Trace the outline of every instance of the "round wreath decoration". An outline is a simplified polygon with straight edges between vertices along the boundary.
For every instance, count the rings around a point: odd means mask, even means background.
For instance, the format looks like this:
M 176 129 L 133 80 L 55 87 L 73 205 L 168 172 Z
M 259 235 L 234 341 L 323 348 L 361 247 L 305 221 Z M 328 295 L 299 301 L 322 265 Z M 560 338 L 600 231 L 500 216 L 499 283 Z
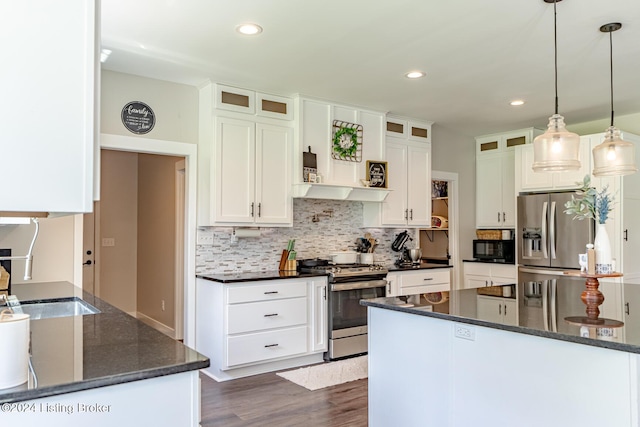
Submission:
M 358 144 L 357 129 L 348 127 L 343 127 L 335 132 L 333 139 L 333 148 L 336 153 L 342 157 L 351 157 L 355 155 L 357 150 Z

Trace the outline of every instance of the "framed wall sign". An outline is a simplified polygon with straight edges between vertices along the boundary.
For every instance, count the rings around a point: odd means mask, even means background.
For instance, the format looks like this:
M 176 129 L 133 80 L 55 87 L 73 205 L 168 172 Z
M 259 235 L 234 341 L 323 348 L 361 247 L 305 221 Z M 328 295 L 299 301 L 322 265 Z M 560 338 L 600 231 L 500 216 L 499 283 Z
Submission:
M 369 159 L 366 163 L 367 177 L 368 182 L 369 180 L 369 187 L 387 188 L 387 162 L 383 161 L 369 161 Z
M 135 134 L 145 134 L 151 131 L 155 124 L 155 115 L 152 109 L 146 104 L 139 101 L 134 101 L 126 104 L 122 110 L 121 115 L 121 119 L 124 126 L 131 132 Z

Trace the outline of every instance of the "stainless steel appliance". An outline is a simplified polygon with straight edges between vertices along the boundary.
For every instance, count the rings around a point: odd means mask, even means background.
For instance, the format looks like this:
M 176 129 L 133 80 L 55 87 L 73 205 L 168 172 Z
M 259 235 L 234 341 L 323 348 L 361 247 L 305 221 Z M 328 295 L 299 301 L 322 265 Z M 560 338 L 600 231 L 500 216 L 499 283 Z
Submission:
M 473 257 L 478 260 L 514 264 L 515 262 L 515 242 L 512 240 L 473 240 Z
M 328 274 L 329 289 L 328 300 L 328 323 L 329 342 L 328 351 L 324 356 L 325 360 L 332 360 L 366 353 L 368 349 L 367 340 L 367 308 L 359 304 L 360 300 L 373 298 L 384 297 L 387 283 L 386 279 L 387 269 L 379 265 L 348 264 L 344 265 L 333 265 L 306 267 L 304 265 L 300 268 L 300 272 L 320 272 Z
M 581 294 L 584 289 L 584 278 L 564 275 L 561 270 L 555 270 L 524 267 L 519 267 L 518 284 L 519 325 L 549 331 L 579 335 L 579 327 L 564 321 L 564 317 L 585 316 L 585 306 L 581 300 Z
M 573 192 L 563 192 L 561 193 L 547 193 L 520 195 L 517 200 L 518 212 L 518 231 L 516 237 L 518 244 L 518 261 L 519 265 L 559 268 L 574 268 L 579 269 L 578 254 L 585 252 L 586 244 L 593 241 L 594 231 L 594 222 L 590 220 L 573 220 L 572 216 L 564 213 L 564 204 L 571 199 Z

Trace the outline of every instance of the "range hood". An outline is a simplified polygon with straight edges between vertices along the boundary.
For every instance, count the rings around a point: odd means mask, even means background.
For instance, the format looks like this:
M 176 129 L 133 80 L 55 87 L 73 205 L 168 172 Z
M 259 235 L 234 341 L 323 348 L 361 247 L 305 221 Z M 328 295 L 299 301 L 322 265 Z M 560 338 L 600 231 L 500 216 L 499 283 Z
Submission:
M 294 184 L 292 192 L 294 198 L 324 199 L 333 200 L 344 200 L 370 202 L 383 202 L 391 190 L 384 188 L 363 187 L 326 184 L 306 183 Z

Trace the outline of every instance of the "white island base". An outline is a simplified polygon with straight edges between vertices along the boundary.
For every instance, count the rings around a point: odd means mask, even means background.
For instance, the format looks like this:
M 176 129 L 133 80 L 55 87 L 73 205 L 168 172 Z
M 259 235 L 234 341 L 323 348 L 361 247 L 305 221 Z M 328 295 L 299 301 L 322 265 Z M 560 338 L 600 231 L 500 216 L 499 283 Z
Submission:
M 576 426 L 638 426 L 638 354 L 614 350 L 415 314 L 368 306 L 369 354 L 369 427 L 402 426 L 454 426 L 458 427 L 481 426 L 557 427 Z M 466 335 L 467 339 L 455 336 Z

